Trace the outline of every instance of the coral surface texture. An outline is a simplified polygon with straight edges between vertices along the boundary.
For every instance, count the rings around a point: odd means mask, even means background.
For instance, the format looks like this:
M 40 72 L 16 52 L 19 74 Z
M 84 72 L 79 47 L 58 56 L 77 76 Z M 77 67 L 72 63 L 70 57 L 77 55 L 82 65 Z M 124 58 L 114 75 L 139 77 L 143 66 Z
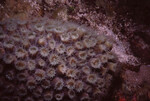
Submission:
M 113 78 L 114 71 L 116 73 L 117 61 L 116 57 L 111 51 L 112 47 L 112 43 L 110 39 L 103 35 L 98 35 L 96 31 L 88 27 L 71 22 L 64 21 L 51 19 L 45 17 L 41 18 L 35 18 L 31 20 L 26 20 L 8 19 L 0 22 L 0 86 L 0 101 L 64 101 L 100 101 L 108 92 L 110 88 Z

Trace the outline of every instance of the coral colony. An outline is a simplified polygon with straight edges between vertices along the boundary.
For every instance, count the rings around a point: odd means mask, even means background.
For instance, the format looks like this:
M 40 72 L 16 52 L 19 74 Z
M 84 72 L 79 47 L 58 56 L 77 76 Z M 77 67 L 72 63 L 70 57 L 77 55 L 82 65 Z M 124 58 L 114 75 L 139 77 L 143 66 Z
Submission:
M 78 25 L 78 24 L 70 22 L 66 22 L 58 20 L 49 19 L 45 17 L 43 18 L 36 18 L 33 20 L 23 20 L 9 19 L 0 22 L 0 86 L 0 97 L 1 101 L 9 101 L 11 98 L 11 101 L 72 101 L 99 101 L 108 92 L 111 82 L 113 78 L 112 74 L 116 71 L 117 64 L 115 54 L 111 53 L 112 43 L 108 38 L 103 35 L 99 35 L 93 30 L 87 27 Z

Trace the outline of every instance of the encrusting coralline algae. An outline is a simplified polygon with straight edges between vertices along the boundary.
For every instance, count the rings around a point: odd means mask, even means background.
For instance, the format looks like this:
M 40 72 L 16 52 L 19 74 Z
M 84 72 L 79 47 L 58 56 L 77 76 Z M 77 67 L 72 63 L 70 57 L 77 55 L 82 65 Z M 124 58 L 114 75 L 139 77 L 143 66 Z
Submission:
M 1 61 L 0 68 L 0 87 L 1 91 L 0 96 L 1 101 L 11 100 L 14 101 L 71 101 L 69 100 L 78 101 L 99 101 L 108 91 L 113 77 L 112 74 L 116 71 L 117 63 L 116 57 L 111 51 L 112 46 L 112 42 L 108 38 L 103 35 L 99 35 L 93 30 L 87 27 L 83 26 L 70 22 L 66 22 L 59 20 L 55 20 L 44 17 L 42 18 L 36 18 L 33 20 L 23 20 L 9 19 L 0 22 L 0 57 Z

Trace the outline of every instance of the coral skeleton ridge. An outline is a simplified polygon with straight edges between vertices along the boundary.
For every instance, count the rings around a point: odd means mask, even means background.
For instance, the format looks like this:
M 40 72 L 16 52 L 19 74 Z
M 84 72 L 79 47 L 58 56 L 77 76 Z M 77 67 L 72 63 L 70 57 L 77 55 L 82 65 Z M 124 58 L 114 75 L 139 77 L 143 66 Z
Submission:
M 113 73 L 116 71 L 117 63 L 115 55 L 111 51 L 112 43 L 106 36 L 102 35 L 98 35 L 96 31 L 88 27 L 84 26 L 71 22 L 67 22 L 59 20 L 50 19 L 45 17 L 41 18 L 35 18 L 31 20 L 25 20 L 9 19 L 0 22 L 0 79 L 2 83 L 0 83 L 0 101 L 7 101 L 8 99 L 12 99 L 12 101 L 71 101 L 69 100 L 78 101 L 99 101 L 103 96 L 107 94 L 112 81 Z

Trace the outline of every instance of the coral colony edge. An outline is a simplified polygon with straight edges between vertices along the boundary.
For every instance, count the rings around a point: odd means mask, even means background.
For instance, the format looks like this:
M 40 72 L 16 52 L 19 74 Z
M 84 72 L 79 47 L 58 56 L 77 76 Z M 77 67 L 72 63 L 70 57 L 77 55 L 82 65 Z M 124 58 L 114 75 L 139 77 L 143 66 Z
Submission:
M 98 35 L 97 32 L 90 28 L 71 22 L 67 22 L 59 20 L 50 19 L 45 17 L 41 18 L 36 18 L 33 20 L 26 20 L 8 19 L 0 22 L 0 101 L 64 101 L 100 101 L 102 97 L 107 94 L 112 82 L 113 78 L 113 73 L 116 72 L 117 62 L 116 56 L 111 52 L 112 43 L 106 36 L 102 35 Z

